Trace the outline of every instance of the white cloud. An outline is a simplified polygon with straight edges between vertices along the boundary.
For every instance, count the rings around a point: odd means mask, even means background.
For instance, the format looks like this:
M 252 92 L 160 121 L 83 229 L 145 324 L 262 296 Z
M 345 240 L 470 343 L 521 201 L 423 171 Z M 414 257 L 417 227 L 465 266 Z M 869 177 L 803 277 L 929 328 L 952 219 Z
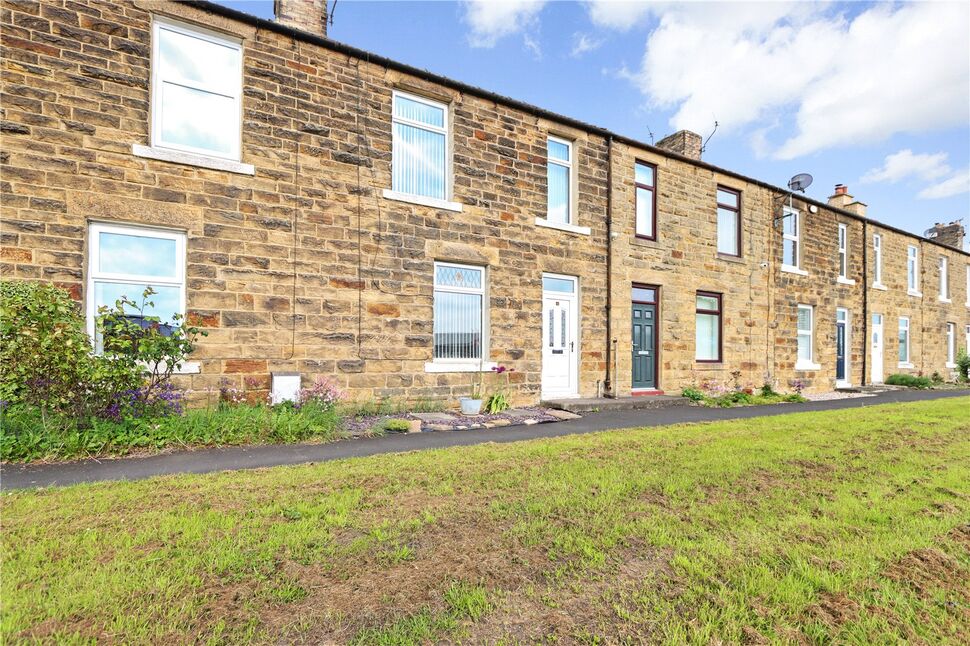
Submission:
M 948 155 L 944 152 L 932 154 L 923 153 L 915 154 L 909 149 L 905 149 L 887 156 L 882 167 L 869 170 L 861 177 L 860 182 L 865 183 L 887 182 L 894 183 L 911 177 L 915 177 L 927 181 L 932 181 L 950 173 L 951 169 L 946 162 Z
M 598 26 L 621 30 L 626 30 L 637 24 L 651 12 L 651 4 L 659 4 L 636 0 L 590 0 L 587 4 L 588 12 L 593 23 Z
M 970 3 L 876 4 L 850 19 L 830 5 L 802 3 L 637 3 L 612 3 L 601 0 L 588 4 L 590 16 L 596 24 L 619 28 L 650 13 L 659 23 L 648 36 L 641 66 L 631 76 L 654 108 L 674 110 L 670 128 L 705 131 L 716 117 L 724 130 L 743 130 L 786 115 L 794 118 L 796 132 L 780 145 L 768 142 L 764 131 L 751 141 L 777 158 L 789 159 L 840 146 L 855 146 L 883 140 L 897 133 L 913 133 L 970 123 L 970 40 L 965 29 L 970 19 Z
M 589 52 L 597 49 L 603 44 L 602 40 L 594 38 L 586 34 L 576 33 L 573 37 L 573 46 L 571 52 L 572 57 L 577 58 Z
M 932 154 L 922 153 L 915 154 L 909 149 L 903 149 L 886 157 L 882 166 L 868 171 L 860 179 L 860 183 L 873 183 L 882 182 L 895 183 L 909 179 L 918 180 L 922 182 L 934 182 L 919 192 L 916 196 L 921 199 L 939 199 L 949 197 L 970 191 L 970 169 L 953 171 L 947 162 L 948 153 L 940 152 Z
M 941 199 L 961 194 L 966 192 L 970 192 L 970 168 L 966 168 L 962 170 L 957 171 L 950 177 L 921 191 L 917 196 L 922 199 Z
M 490 48 L 495 46 L 501 38 L 523 31 L 530 27 L 545 4 L 547 0 L 469 0 L 464 3 L 465 11 L 464 20 L 471 28 L 469 42 L 474 47 Z

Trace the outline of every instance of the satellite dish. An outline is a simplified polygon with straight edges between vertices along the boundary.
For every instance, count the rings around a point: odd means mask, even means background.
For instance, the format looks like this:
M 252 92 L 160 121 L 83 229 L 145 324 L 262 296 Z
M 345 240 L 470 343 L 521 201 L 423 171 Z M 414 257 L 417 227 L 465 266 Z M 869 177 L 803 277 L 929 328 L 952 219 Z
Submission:
M 804 173 L 800 173 L 791 178 L 788 184 L 789 189 L 794 192 L 804 192 L 806 188 L 812 184 L 813 180 L 812 174 Z

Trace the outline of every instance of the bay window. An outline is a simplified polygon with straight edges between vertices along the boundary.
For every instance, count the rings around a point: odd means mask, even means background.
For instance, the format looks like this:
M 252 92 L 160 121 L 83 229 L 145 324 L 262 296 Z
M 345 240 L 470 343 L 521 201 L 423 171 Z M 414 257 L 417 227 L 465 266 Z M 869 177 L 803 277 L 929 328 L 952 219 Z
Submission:
M 656 240 L 656 166 L 638 160 L 635 164 L 635 187 L 636 213 L 635 232 L 637 237 Z
M 741 256 L 741 221 L 740 217 L 741 195 L 739 191 L 723 187 L 717 187 L 717 253 L 733 256 Z
M 721 340 L 722 328 L 722 294 L 707 292 L 698 292 L 696 296 L 695 325 L 695 359 L 699 362 L 720 362 L 722 358 L 722 344 Z

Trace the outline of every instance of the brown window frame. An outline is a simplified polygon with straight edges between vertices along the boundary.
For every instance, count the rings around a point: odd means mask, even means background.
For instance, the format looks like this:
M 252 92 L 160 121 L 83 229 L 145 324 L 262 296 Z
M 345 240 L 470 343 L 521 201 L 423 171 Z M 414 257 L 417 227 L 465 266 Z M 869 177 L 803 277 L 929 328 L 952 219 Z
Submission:
M 716 292 L 698 290 L 695 295 L 695 327 L 696 325 L 696 314 L 716 315 L 718 322 L 718 355 L 716 359 L 697 359 L 695 355 L 695 362 L 714 364 L 723 362 L 723 294 Z M 700 296 L 717 299 L 718 309 L 714 310 L 701 309 L 697 307 L 696 298 Z
M 635 180 L 634 199 L 635 197 L 634 222 L 634 227 L 635 237 L 647 240 L 656 241 L 658 236 L 657 223 L 657 197 L 656 188 L 658 184 L 658 170 L 656 165 L 636 158 L 634 168 L 634 178 L 636 178 L 636 165 L 642 165 L 648 167 L 652 170 L 653 178 L 653 186 L 640 183 Z M 652 222 L 651 224 L 652 236 L 645 235 L 638 232 L 636 219 L 637 193 L 637 189 L 642 189 L 650 191 L 652 206 Z
M 715 198 L 716 210 L 722 208 L 734 212 L 736 217 L 737 223 L 736 229 L 737 233 L 737 238 L 736 242 L 737 248 L 737 254 L 732 254 L 716 250 L 719 255 L 735 258 L 743 258 L 742 237 L 742 220 L 741 216 L 743 203 L 742 202 L 743 195 L 741 190 L 735 189 L 722 185 L 718 185 L 716 189 Z M 720 191 L 731 193 L 737 196 L 737 207 L 721 203 L 717 199 L 717 192 Z M 715 248 L 717 245 L 717 232 L 715 238 Z

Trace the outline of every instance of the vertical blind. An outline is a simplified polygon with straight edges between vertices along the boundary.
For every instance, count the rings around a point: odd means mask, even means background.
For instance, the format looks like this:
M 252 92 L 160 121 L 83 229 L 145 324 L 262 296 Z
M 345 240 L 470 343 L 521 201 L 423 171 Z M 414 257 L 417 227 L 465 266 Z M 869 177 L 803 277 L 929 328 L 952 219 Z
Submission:
M 484 296 L 484 268 L 440 263 L 435 265 L 434 312 L 433 330 L 435 359 L 482 359 L 483 302 Z
M 812 311 L 811 307 L 805 306 L 799 306 L 797 314 L 797 339 L 798 359 L 808 362 L 811 362 L 813 358 L 812 345 Z
M 446 178 L 447 127 L 445 106 L 395 93 L 394 97 L 393 120 L 392 189 L 398 192 L 439 199 L 447 199 Z
M 570 223 L 570 212 L 571 146 L 567 143 L 548 138 L 547 143 L 547 176 L 548 180 L 547 195 L 547 219 L 552 222 L 565 223 Z

